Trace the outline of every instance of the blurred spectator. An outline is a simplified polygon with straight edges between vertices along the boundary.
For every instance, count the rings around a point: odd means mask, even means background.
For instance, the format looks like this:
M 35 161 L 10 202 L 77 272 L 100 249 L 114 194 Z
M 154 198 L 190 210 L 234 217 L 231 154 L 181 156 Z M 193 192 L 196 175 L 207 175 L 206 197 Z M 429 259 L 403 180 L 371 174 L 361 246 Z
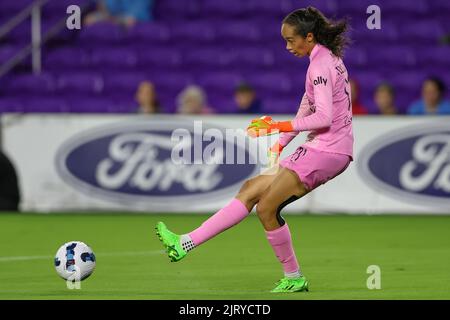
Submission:
M 422 87 L 422 100 L 417 101 L 410 106 L 408 110 L 408 114 L 413 115 L 438 114 L 450 114 L 450 102 L 443 99 L 446 88 L 444 82 L 440 79 L 436 77 L 430 77 L 424 81 Z
M 161 112 L 161 107 L 159 102 L 157 96 L 153 83 L 147 81 L 143 81 L 145 82 L 141 82 L 136 93 L 136 100 L 138 104 L 138 113 L 147 114 L 153 114 Z
M 87 26 L 100 22 L 109 21 L 114 23 L 123 24 L 128 27 L 132 27 L 139 21 L 148 21 L 152 20 L 152 14 L 153 0 L 97 0 L 97 10 L 88 14 L 84 20 L 84 24 Z
M 4 153 L 0 151 L 0 211 L 18 211 L 19 209 L 20 198 L 21 200 L 17 174 L 15 169 L 12 163 L 9 159 Z
M 242 83 L 237 86 L 235 93 L 235 101 L 238 109 L 236 113 L 246 113 L 248 114 L 261 113 L 262 106 L 261 101 L 257 98 L 256 93 L 253 87 L 246 83 Z
M 201 87 L 193 85 L 188 86 L 180 92 L 177 98 L 177 112 L 183 114 L 208 114 L 213 113 L 212 109 L 207 106 L 207 101 L 206 94 Z
M 375 104 L 378 110 L 379 114 L 384 115 L 394 115 L 398 113 L 398 110 L 394 103 L 395 97 L 395 93 L 393 88 L 390 84 L 386 83 L 382 83 L 377 86 L 374 94 L 374 98 Z
M 350 78 L 351 93 L 352 107 L 352 111 L 353 115 L 364 115 L 368 114 L 368 112 L 367 108 L 362 105 L 359 100 L 359 87 L 358 83 L 354 80 Z

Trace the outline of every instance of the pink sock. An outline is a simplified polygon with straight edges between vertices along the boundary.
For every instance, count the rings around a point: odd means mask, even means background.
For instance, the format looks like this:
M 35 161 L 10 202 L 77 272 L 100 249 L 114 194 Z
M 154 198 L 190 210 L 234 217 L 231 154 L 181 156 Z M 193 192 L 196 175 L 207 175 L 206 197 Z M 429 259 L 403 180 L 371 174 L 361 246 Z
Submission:
M 290 231 L 286 222 L 282 227 L 272 231 L 266 231 L 266 236 L 274 251 L 279 261 L 282 263 L 285 274 L 290 273 L 299 272 L 299 265 L 296 258 L 295 253 L 292 246 L 292 241 Z
M 197 246 L 208 240 L 218 234 L 233 226 L 243 220 L 249 213 L 248 209 L 246 207 L 241 201 L 237 199 L 233 199 L 230 203 L 205 221 L 202 225 L 190 233 L 189 235 L 196 246 Z

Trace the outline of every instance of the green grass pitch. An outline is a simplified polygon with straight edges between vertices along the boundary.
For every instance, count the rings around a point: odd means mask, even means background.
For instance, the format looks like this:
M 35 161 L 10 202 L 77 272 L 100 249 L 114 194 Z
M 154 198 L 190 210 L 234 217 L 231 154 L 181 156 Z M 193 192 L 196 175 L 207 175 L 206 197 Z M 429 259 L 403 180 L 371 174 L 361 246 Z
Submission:
M 266 239 L 261 225 L 253 214 L 239 225 L 223 233 L 190 253 L 183 261 L 171 264 L 154 232 L 154 226 L 157 221 L 164 221 L 173 232 L 184 233 L 198 226 L 207 216 L 201 215 L 70 214 L 58 215 L 14 214 L 0 214 L 0 299 L 244 299 L 450 299 L 450 216 L 338 216 L 284 215 L 290 226 L 296 252 L 304 273 L 310 282 L 310 293 L 272 294 L 268 292 L 282 275 L 281 268 Z M 93 275 L 81 283 L 81 290 L 68 290 L 64 281 L 57 276 L 53 266 L 53 257 L 60 245 L 71 240 L 84 241 L 92 247 L 97 257 L 97 266 Z M 369 290 L 365 284 L 369 276 L 366 272 L 368 265 L 378 265 L 381 269 L 381 290 Z

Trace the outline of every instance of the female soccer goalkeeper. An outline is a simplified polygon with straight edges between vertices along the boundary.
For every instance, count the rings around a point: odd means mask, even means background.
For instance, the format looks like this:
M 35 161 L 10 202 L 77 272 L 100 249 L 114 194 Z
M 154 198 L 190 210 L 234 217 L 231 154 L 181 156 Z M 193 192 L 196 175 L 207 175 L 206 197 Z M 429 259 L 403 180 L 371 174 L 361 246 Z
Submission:
M 294 11 L 283 20 L 281 34 L 287 44 L 286 49 L 298 58 L 308 56 L 310 61 L 306 76 L 305 91 L 296 117 L 290 121 L 275 122 L 268 116 L 253 120 L 247 129 L 248 135 L 256 137 L 280 132 L 279 140 L 270 150 L 271 155 L 277 158 L 284 148 L 299 132 L 310 131 L 306 142 L 297 148 L 293 154 L 282 160 L 275 174 L 262 174 L 245 182 L 237 195 L 231 202 L 208 219 L 198 228 L 187 234 L 179 235 L 172 233 L 161 221 L 156 226 L 157 234 L 167 250 L 169 257 L 172 261 L 179 261 L 191 250 L 218 234 L 242 221 L 256 205 L 256 212 L 265 230 L 267 238 L 284 270 L 284 277 L 278 282 L 272 292 L 287 292 L 308 291 L 308 282 L 301 272 L 293 247 L 289 227 L 280 214 L 282 208 L 343 172 L 352 160 L 353 139 L 350 88 L 347 71 L 341 59 L 347 40 L 344 35 L 347 25 L 345 21 L 335 23 L 328 20 L 314 7 Z

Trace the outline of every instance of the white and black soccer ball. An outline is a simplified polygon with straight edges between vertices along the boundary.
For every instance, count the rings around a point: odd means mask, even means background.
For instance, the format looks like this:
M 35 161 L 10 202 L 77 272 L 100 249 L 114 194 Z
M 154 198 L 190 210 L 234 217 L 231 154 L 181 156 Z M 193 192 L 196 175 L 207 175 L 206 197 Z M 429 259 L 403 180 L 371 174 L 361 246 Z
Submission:
M 60 277 L 66 280 L 77 281 L 82 281 L 92 274 L 96 265 L 96 258 L 91 247 L 80 241 L 70 241 L 61 246 L 57 251 L 54 262 L 56 271 Z

